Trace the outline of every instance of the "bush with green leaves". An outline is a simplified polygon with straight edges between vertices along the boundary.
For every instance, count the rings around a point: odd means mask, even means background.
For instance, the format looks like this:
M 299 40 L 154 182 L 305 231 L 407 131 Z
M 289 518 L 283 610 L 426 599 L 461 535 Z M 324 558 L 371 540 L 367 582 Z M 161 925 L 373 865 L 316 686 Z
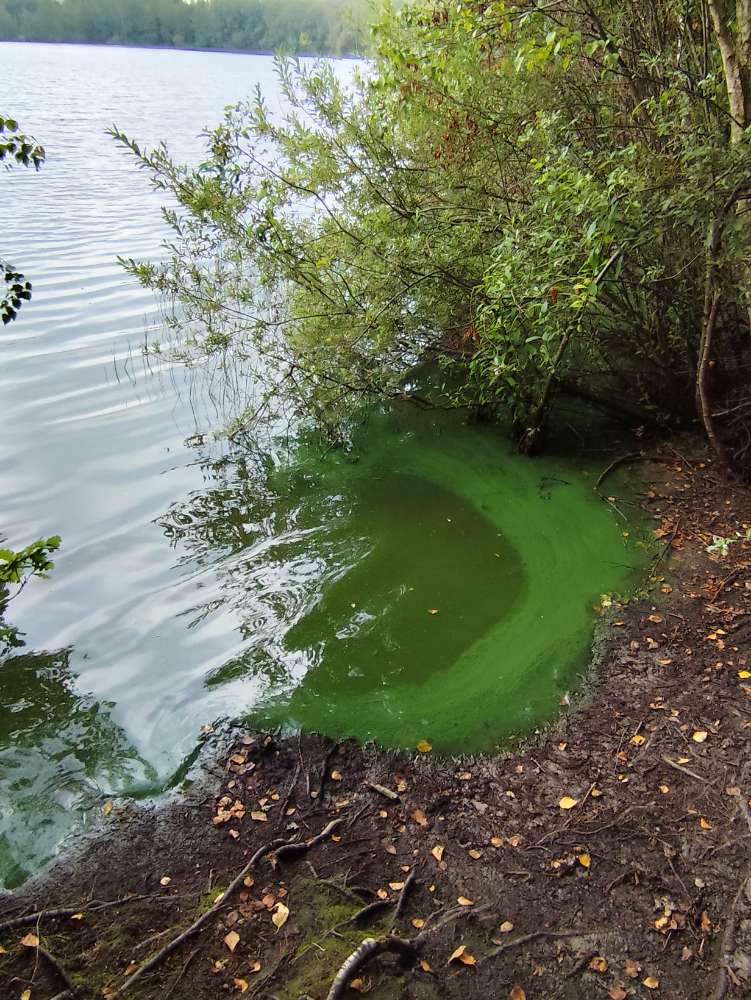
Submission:
M 206 133 L 207 159 L 195 169 L 174 162 L 165 146 L 147 152 L 113 129 L 176 204 L 164 214 L 173 231 L 164 263 L 125 263 L 141 280 L 174 302 L 173 324 L 192 331 L 183 353 L 190 360 L 233 359 L 252 368 L 266 390 L 248 420 L 286 405 L 314 420 L 339 441 L 373 395 L 411 395 L 414 365 L 431 356 L 447 368 L 445 405 L 470 406 L 512 422 L 523 451 L 541 448 L 555 394 L 570 391 L 640 421 L 683 423 L 701 418 L 721 458 L 742 471 L 751 466 L 751 392 L 748 384 L 751 233 L 743 211 L 751 192 L 751 149 L 745 129 L 734 126 L 722 34 L 710 29 L 701 5 L 673 0 L 585 0 L 584 4 L 462 0 L 446 5 L 415 0 L 397 10 L 386 6 L 374 31 L 372 62 L 349 87 L 330 65 L 279 62 L 279 76 L 289 110 L 281 120 L 271 115 L 260 94 L 229 109 L 222 124 Z M 732 11 L 719 12 L 726 33 L 736 31 Z M 732 42 L 745 60 L 744 35 Z
M 32 166 L 38 171 L 45 160 L 45 151 L 34 138 L 20 131 L 18 123 L 15 119 L 0 114 L 0 163 L 9 168 L 14 165 Z M 31 300 L 32 284 L 8 262 L 0 256 L 0 273 L 5 289 L 0 299 L 0 319 L 5 326 L 15 318 L 24 301 Z
M 61 540 L 59 536 L 52 536 L 45 539 L 39 539 L 20 550 L 0 549 L 0 653 L 23 645 L 21 634 L 17 628 L 3 621 L 9 603 L 22 592 L 31 578 L 45 579 L 54 566 L 51 556 L 60 546 Z

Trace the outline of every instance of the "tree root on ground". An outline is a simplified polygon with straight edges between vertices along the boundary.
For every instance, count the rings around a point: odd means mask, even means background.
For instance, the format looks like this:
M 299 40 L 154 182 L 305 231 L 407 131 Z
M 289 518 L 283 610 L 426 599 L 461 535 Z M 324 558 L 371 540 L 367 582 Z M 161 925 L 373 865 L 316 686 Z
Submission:
M 347 959 L 336 974 L 326 1000 L 340 1000 L 348 984 L 365 965 L 380 954 L 391 952 L 414 961 L 418 953 L 418 947 L 416 941 L 390 936 L 379 938 L 366 938 L 359 946 Z
M 82 912 L 90 913 L 109 908 L 143 900 L 156 898 L 169 899 L 174 897 L 158 896 L 147 894 L 129 896 L 116 900 L 100 902 L 96 901 L 86 905 L 37 911 L 6 920 L 0 924 L 0 933 L 10 930 L 26 926 L 34 925 L 45 919 L 57 919 L 74 916 Z
M 111 996 L 113 1000 L 127 991 L 144 975 L 152 970 L 174 951 L 186 940 L 196 934 L 214 917 L 253 869 L 266 855 L 273 854 L 276 861 L 286 858 L 295 857 L 306 852 L 326 839 L 342 824 L 343 818 L 330 821 L 319 834 L 307 841 L 291 843 L 283 840 L 274 840 L 259 848 L 212 906 L 194 921 L 187 929 L 171 940 L 149 960 L 124 981 L 121 985 Z

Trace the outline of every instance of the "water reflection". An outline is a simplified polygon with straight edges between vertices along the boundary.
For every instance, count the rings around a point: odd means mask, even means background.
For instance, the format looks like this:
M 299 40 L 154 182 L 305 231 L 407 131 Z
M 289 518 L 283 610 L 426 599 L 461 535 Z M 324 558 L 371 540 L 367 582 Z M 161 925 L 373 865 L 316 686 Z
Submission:
M 156 775 L 129 745 L 126 736 L 110 717 L 111 705 L 76 692 L 76 678 L 70 667 L 71 649 L 63 649 L 53 652 L 25 652 L 5 658 L 0 665 L 0 789 L 0 879 L 8 888 L 18 884 L 45 858 L 53 854 L 63 836 L 72 829 L 87 807 L 99 798 L 118 789 L 134 790 L 155 785 Z

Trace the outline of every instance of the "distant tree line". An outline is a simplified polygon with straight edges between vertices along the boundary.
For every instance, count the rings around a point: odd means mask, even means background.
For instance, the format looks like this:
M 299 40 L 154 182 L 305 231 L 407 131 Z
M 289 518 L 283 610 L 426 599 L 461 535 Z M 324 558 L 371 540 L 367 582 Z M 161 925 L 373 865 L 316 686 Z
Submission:
M 80 42 L 259 51 L 282 50 L 298 53 L 351 54 L 362 51 L 368 0 L 174 0 L 173 0 L 0 0 L 0 41 Z

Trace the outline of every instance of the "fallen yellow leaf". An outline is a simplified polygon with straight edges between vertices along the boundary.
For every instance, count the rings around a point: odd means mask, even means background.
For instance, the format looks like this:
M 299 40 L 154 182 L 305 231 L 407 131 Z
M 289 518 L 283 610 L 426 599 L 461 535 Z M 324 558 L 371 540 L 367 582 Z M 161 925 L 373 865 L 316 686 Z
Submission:
M 510 1000 L 526 1000 L 526 993 L 522 986 L 517 984 L 512 987 L 510 995 Z
M 20 996 L 20 1000 L 31 1000 L 32 992 L 29 987 L 22 992 Z
M 462 906 L 470 906 L 474 905 L 474 901 L 469 899 L 464 896 L 459 896 L 457 900 L 458 904 Z
M 606 972 L 608 968 L 608 960 L 603 956 L 594 956 L 589 963 L 589 968 L 593 971 L 600 973 Z
M 587 853 L 583 853 L 578 856 L 578 860 L 582 867 L 589 869 L 591 865 L 591 856 Z
M 403 882 L 390 882 L 389 887 L 394 891 L 399 891 L 404 888 L 405 883 Z
M 467 852 L 471 858 L 475 860 L 478 860 L 482 858 L 482 851 L 475 849 L 471 849 Z
M 248 982 L 243 979 L 239 978 L 234 978 L 233 983 L 236 989 L 242 993 L 246 992 L 249 987 Z
M 608 994 L 611 1000 L 626 1000 L 627 994 L 623 988 L 619 986 L 616 986 L 608 989 Z
M 420 929 L 425 926 L 425 920 L 421 918 L 413 918 L 411 922 L 415 928 Z
M 639 746 L 643 745 L 645 742 L 645 737 L 640 734 L 635 734 L 631 737 L 630 742 L 632 745 Z
M 35 933 L 29 932 L 21 939 L 20 944 L 26 947 L 38 947 L 39 943 L 39 938 Z
M 417 809 L 413 811 L 412 817 L 418 824 L 422 826 L 426 826 L 428 822 L 426 815 L 423 810 Z
M 160 880 L 160 885 L 165 886 L 169 885 L 171 881 L 171 877 L 164 875 Z
M 349 984 L 349 989 L 359 992 L 367 992 L 366 982 L 361 978 L 354 978 Z
M 659 980 L 652 976 L 647 976 L 642 982 L 645 987 L 651 990 L 655 990 L 659 988 Z
M 692 740 L 698 743 L 702 743 L 707 740 L 708 734 L 706 731 L 694 731 L 692 735 Z
M 267 822 L 268 818 L 266 813 L 262 811 L 251 811 L 251 819 L 256 822 Z
M 503 838 L 496 836 L 490 838 L 490 843 L 494 848 L 500 848 L 503 844 Z
M 751 672 L 747 670 L 742 670 L 738 671 L 738 677 L 742 679 L 747 679 L 751 678 Z
M 700 827 L 705 830 L 709 830 L 712 829 L 712 823 L 705 818 L 701 816 L 699 823 Z
M 435 845 L 431 850 L 432 855 L 439 863 L 442 861 L 445 849 L 443 845 Z
M 417 750 L 421 753 L 426 753 L 432 751 L 432 746 L 426 739 L 421 739 L 416 745 Z
M 433 972 L 432 968 L 427 960 L 423 959 L 420 962 L 420 967 L 423 972 L 429 973 Z
M 335 781 L 343 781 L 343 775 L 339 770 L 333 770 L 330 775 L 331 779 Z
M 278 902 L 271 917 L 273 924 L 279 929 L 285 924 L 289 916 L 289 908 L 284 903 Z
M 110 801 L 106 801 L 102 807 L 102 813 L 106 816 L 112 812 L 113 808 L 113 803 Z
M 578 804 L 578 800 L 569 796 L 565 796 L 560 799 L 558 804 L 561 809 L 567 810 L 571 809 Z
M 236 931 L 232 930 L 223 939 L 226 946 L 231 952 L 234 952 L 240 940 L 240 935 Z
M 447 964 L 458 961 L 466 965 L 474 966 L 476 963 L 475 957 L 466 951 L 466 945 L 460 945 L 451 955 L 448 960 Z
M 499 929 L 501 933 L 509 933 L 514 929 L 514 924 L 510 921 L 506 920 L 500 925 Z

